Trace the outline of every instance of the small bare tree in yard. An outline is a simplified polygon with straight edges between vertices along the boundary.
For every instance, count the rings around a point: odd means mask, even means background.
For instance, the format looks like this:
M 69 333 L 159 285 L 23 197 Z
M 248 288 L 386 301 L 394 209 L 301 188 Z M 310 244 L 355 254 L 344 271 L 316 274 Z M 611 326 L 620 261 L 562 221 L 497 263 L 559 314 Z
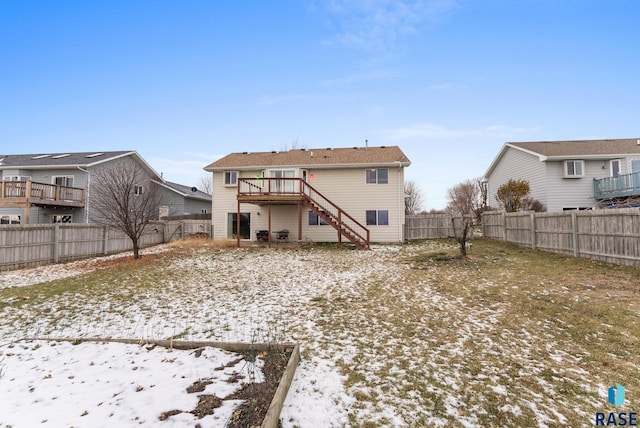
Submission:
M 424 200 L 421 190 L 414 181 L 406 181 L 404 189 L 405 195 L 405 213 L 410 215 L 414 215 L 421 211 Z
M 459 245 L 460 252 L 463 257 L 466 257 L 469 245 L 469 241 L 473 235 L 473 217 L 477 216 L 482 204 L 482 196 L 481 187 L 479 186 L 480 180 L 477 179 L 473 180 L 466 180 L 456 185 L 447 191 L 448 200 L 447 211 L 452 214 L 451 221 L 454 234 L 454 238 Z
M 158 219 L 161 202 L 160 188 L 151 181 L 143 166 L 132 159 L 126 158 L 120 162 L 115 163 L 95 172 L 92 176 L 92 209 L 98 215 L 96 221 L 107 224 L 122 231 L 132 241 L 135 260 L 139 258 L 140 240 L 145 230 L 151 221 Z

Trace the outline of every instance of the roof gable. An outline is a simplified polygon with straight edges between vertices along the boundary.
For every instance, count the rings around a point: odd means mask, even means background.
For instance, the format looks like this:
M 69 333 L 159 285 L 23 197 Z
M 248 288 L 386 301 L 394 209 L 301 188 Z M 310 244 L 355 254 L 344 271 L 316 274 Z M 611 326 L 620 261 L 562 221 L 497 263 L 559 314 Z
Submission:
M 382 146 L 377 147 L 330 148 L 316 149 L 294 149 L 286 151 L 232 153 L 205 167 L 205 170 L 210 171 L 233 168 L 243 169 L 273 167 L 277 166 L 282 167 L 286 166 L 295 167 L 353 167 L 365 165 L 395 165 L 399 163 L 403 166 L 410 166 L 410 161 L 398 146 Z

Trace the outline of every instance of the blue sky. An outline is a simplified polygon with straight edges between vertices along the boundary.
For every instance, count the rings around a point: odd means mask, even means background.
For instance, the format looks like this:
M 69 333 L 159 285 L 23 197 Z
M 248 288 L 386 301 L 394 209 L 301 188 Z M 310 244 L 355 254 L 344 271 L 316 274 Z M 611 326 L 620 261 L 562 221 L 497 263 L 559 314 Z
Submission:
M 292 146 L 311 148 L 364 146 L 399 145 L 413 162 L 405 175 L 422 189 L 426 209 L 445 207 L 447 189 L 464 180 L 482 175 L 505 141 L 517 141 L 640 137 L 640 3 L 636 0 L 379 0 L 166 1 L 69 1 L 0 0 L 0 152 L 4 154 L 136 149 L 166 179 L 190 185 L 199 183 L 207 164 L 230 152 L 283 150 Z

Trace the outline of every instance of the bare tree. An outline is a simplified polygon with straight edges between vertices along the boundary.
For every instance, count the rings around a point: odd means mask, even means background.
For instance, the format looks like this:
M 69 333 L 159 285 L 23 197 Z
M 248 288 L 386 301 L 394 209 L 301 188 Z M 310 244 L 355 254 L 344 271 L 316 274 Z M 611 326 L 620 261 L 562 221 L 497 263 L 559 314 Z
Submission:
M 120 230 L 131 239 L 133 246 L 134 258 L 139 259 L 140 240 L 145 230 L 151 221 L 159 218 L 159 208 L 162 203 L 160 190 L 159 186 L 152 182 L 149 175 L 141 164 L 130 158 L 126 158 L 118 162 L 96 171 L 92 176 L 92 208 L 98 215 L 95 220 L 109 225 Z
M 212 178 L 211 173 L 204 173 L 200 178 L 198 183 L 198 187 L 204 192 L 210 195 L 212 194 Z
M 480 179 L 468 179 L 456 185 L 447 191 L 448 203 L 446 210 L 453 215 L 451 219 L 454 238 L 459 245 L 460 253 L 463 257 L 467 257 L 467 251 L 469 247 L 469 242 L 473 235 L 473 218 L 478 216 L 481 212 L 483 195 Z
M 479 180 L 477 179 L 472 180 L 468 179 L 456 185 L 447 191 L 448 202 L 447 209 L 448 212 L 459 215 L 476 215 L 476 214 L 482 203 L 481 198 L 481 189 L 478 184 Z
M 404 190 L 405 196 L 405 214 L 413 215 L 421 211 L 424 200 L 421 189 L 418 187 L 414 181 L 410 180 L 405 182 Z

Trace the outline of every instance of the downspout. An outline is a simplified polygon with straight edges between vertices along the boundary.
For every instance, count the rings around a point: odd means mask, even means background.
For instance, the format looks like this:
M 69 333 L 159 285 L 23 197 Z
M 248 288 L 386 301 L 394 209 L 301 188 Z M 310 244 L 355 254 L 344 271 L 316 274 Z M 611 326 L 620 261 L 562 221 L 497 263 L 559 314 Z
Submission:
M 402 165 L 400 161 L 395 161 L 398 162 L 398 169 L 399 205 L 399 212 L 398 233 L 399 242 L 404 243 L 403 231 L 405 222 L 405 217 L 406 215 L 405 210 L 405 206 L 404 181 L 404 177 L 403 173 L 401 174 L 402 169 Z
M 87 184 L 85 202 L 85 223 L 89 224 L 89 202 L 91 178 L 90 172 L 87 170 L 79 166 L 76 167 L 81 171 L 86 173 L 87 175 Z

